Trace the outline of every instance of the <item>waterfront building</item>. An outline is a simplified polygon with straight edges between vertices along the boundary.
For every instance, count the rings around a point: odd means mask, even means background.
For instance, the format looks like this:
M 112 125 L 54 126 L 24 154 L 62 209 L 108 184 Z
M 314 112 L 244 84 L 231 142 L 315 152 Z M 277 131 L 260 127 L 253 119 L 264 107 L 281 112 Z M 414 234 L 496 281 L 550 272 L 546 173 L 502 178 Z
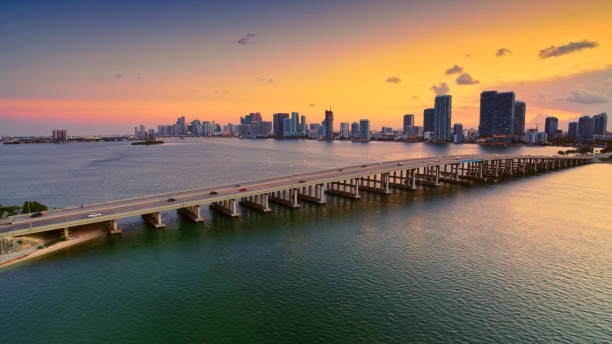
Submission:
M 526 107 L 526 103 L 521 101 L 516 100 L 514 106 L 514 130 L 513 135 L 520 136 L 524 135 L 525 129 L 525 121 Z
M 300 130 L 300 136 L 305 136 L 306 134 L 307 128 L 306 119 L 305 115 L 301 115 Z
M 568 127 L 568 137 L 572 138 L 576 138 L 578 135 L 578 123 L 576 122 L 569 122 Z
M 289 137 L 293 136 L 292 133 L 292 122 L 293 122 L 291 118 L 284 118 L 282 122 L 282 126 L 283 130 L 282 137 Z
M 325 138 L 328 140 L 333 140 L 334 136 L 333 123 L 333 113 L 330 108 L 330 110 L 325 110 L 325 118 L 324 122 L 325 130 Z
M 393 129 L 391 127 L 387 127 L 383 126 L 381 129 L 381 133 L 385 135 L 389 135 L 393 133 Z
M 54 142 L 63 142 L 67 141 L 68 138 L 68 134 L 66 129 L 55 129 L 53 130 L 52 131 L 52 138 Z
M 464 141 L 463 128 L 462 124 L 458 123 L 455 123 L 453 129 L 453 143 L 463 143 Z
M 524 111 L 525 107 L 523 102 L 518 108 L 521 112 L 521 118 L 517 121 L 515 117 L 516 102 L 514 92 L 485 91 L 481 93 L 480 107 L 479 134 L 480 138 L 490 138 L 494 136 L 504 136 L 521 135 L 519 130 L 524 129 Z
M 549 139 L 551 139 L 555 137 L 555 133 L 558 129 L 558 118 L 557 118 L 553 116 L 550 116 L 545 118 L 545 132 L 546 132 Z
M 480 137 L 492 137 L 494 134 L 494 118 L 496 110 L 496 101 L 497 91 L 482 91 L 480 99 L 480 117 L 478 131 Z
M 584 116 L 579 118 L 578 127 L 578 140 L 581 142 L 586 142 L 591 141 L 594 131 L 594 119 L 589 116 Z
M 414 122 L 414 115 L 412 114 L 405 114 L 403 120 L 403 133 L 404 135 L 408 135 L 408 131 L 410 127 L 414 127 L 415 123 Z
M 434 116 L 434 125 L 433 132 L 434 140 L 441 141 L 451 141 L 451 119 L 452 99 L 451 95 L 441 95 L 435 97 Z
M 593 117 L 594 127 L 593 134 L 596 135 L 605 135 L 607 131 L 607 115 L 606 113 L 602 113 Z
M 251 138 L 265 138 L 270 136 L 272 129 L 272 122 L 268 121 L 255 121 L 250 123 L 249 136 Z
M 340 137 L 343 138 L 349 138 L 349 122 L 341 122 L 340 125 Z
M 359 122 L 352 122 L 351 127 L 351 138 L 354 139 L 359 138 L 360 133 L 360 129 Z
M 424 114 L 423 127 L 424 132 L 433 132 L 434 128 L 434 121 L 435 111 L 433 108 L 429 108 L 424 110 Z
M 525 134 L 526 143 L 531 144 L 545 144 L 547 141 L 547 133 L 545 132 L 539 132 L 534 129 L 530 129 L 532 130 L 528 130 Z
M 284 119 L 290 118 L 288 113 L 276 113 L 274 114 L 273 115 L 273 135 L 276 137 L 283 137 L 284 132 L 283 123 Z
M 138 126 L 135 126 L 134 129 L 134 135 L 137 139 L 139 135 L 139 131 Z
M 297 112 L 292 112 L 291 117 L 291 136 L 297 136 L 297 132 L 299 131 L 299 113 Z
M 367 119 L 361 119 L 359 123 L 360 132 L 359 136 L 361 140 L 366 140 L 366 141 L 370 139 L 370 121 Z

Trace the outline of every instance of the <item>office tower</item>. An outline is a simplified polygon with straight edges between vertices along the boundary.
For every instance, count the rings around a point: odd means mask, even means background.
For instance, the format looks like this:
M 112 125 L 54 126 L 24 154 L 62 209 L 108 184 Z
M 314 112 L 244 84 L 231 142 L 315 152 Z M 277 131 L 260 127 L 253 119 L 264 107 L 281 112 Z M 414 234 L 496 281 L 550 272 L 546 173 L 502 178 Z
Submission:
M 340 137 L 344 138 L 348 138 L 349 136 L 349 123 L 347 122 L 341 122 L 340 125 Z
M 282 124 L 283 132 L 282 136 L 285 137 L 289 137 L 293 136 L 292 133 L 292 119 L 288 117 L 287 118 L 283 118 Z
M 594 130 L 594 119 L 588 116 L 584 116 L 579 118 L 578 127 L 578 138 L 580 142 L 590 141 L 592 138 Z
M 351 138 L 359 138 L 360 133 L 360 129 L 359 122 L 352 122 L 351 125 Z
M 177 135 L 184 135 L 186 132 L 186 127 L 185 116 L 180 116 L 177 120 L 176 125 L 177 123 L 178 131 Z
M 433 130 L 434 134 L 434 140 L 441 141 L 451 141 L 451 119 L 452 97 L 449 95 L 442 95 L 440 96 L 436 96 L 435 100 L 434 113 L 434 126 Z
M 464 141 L 463 128 L 462 124 L 458 123 L 455 123 L 453 129 L 453 143 L 463 143 Z
M 516 100 L 514 106 L 514 130 L 513 134 L 519 136 L 524 135 L 525 129 L 525 121 L 526 107 L 526 103 L 521 101 Z
M 144 125 L 140 125 L 140 128 L 138 138 L 142 140 L 146 139 L 146 132 L 145 127 Z
M 393 133 L 393 129 L 391 127 L 387 127 L 383 126 L 381 129 L 381 133 L 384 134 L 391 134 Z
M 425 109 L 424 111 L 424 115 L 423 128 L 424 132 L 429 131 L 429 132 L 433 132 L 434 128 L 434 122 L 435 110 L 431 108 L 429 109 Z
M 568 129 L 568 137 L 572 138 L 576 138 L 578 135 L 578 123 L 576 122 L 569 122 Z
M 134 129 L 134 136 L 137 137 L 139 136 L 139 130 L 137 126 L 135 126 Z
M 524 129 L 524 103 L 518 107 L 521 112 L 521 118 L 517 121 L 515 118 L 515 113 L 516 105 L 514 92 L 509 92 L 485 91 L 481 93 L 479 132 L 479 137 L 506 136 L 510 136 L 518 132 L 517 127 Z
M 595 115 L 593 118 L 594 124 L 594 128 L 593 133 L 597 135 L 605 135 L 607 130 L 607 115 L 606 113 L 602 113 L 598 115 Z
M 412 114 L 406 114 L 404 115 L 403 128 L 403 133 L 404 135 L 408 135 L 409 127 L 413 127 L 414 125 L 414 115 Z
M 496 109 L 495 113 L 493 130 L 495 135 L 511 136 L 514 131 L 514 118 L 515 100 L 515 96 L 514 92 L 503 92 L 501 93 L 497 93 L 496 98 Z
M 283 121 L 285 118 L 289 118 L 289 114 L 287 113 L 277 113 L 273 114 L 273 135 L 276 137 L 282 137 L 284 132 L 283 127 Z
M 325 110 L 325 119 L 324 123 L 325 129 L 325 138 L 328 140 L 333 140 L 334 136 L 333 125 L 333 113 L 330 108 L 330 110 Z
M 305 137 L 307 129 L 306 119 L 305 115 L 301 115 L 300 130 L 300 135 Z
M 249 125 L 250 127 L 248 133 L 249 137 L 254 138 L 265 138 L 269 136 L 272 130 L 272 122 L 262 121 L 254 121 Z
M 299 131 L 299 113 L 297 112 L 292 112 L 291 115 L 291 136 L 297 136 L 297 132 Z
M 496 109 L 496 101 L 497 91 L 485 91 L 481 93 L 480 102 L 480 116 L 479 125 L 478 129 L 480 137 L 490 137 L 494 135 L 494 121 Z
M 370 121 L 367 119 L 361 119 L 359 124 L 360 132 L 360 139 L 365 140 L 369 140 L 370 138 Z
M 555 133 L 558 128 L 558 120 L 556 117 L 550 116 L 545 118 L 545 131 L 547 134 L 548 139 L 551 139 L 555 137 Z
M 68 137 L 67 130 L 63 129 L 55 129 L 53 130 L 52 131 L 52 138 L 54 142 L 58 142 L 67 141 Z

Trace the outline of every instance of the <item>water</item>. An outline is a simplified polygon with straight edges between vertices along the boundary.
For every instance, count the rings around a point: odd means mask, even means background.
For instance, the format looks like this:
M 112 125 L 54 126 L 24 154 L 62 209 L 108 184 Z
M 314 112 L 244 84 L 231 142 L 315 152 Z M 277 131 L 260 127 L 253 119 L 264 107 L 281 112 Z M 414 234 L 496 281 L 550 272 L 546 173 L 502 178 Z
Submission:
M 330 196 L 326 207 L 306 204 L 295 210 L 274 206 L 271 215 L 243 209 L 241 218 L 231 219 L 204 211 L 205 224 L 192 224 L 171 213 L 164 213 L 165 230 L 148 229 L 137 217 L 120 221 L 124 233 L 92 242 L 0 272 L 0 342 L 93 343 L 239 342 L 244 343 L 278 342 L 359 343 L 390 342 L 505 342 L 612 343 L 612 228 L 610 164 L 595 164 L 477 187 L 448 186 L 415 191 L 395 191 L 389 196 L 364 193 L 359 201 Z M 452 145 L 294 141 L 211 139 L 200 141 L 184 140 L 161 146 L 131 146 L 123 143 L 95 144 L 0 146 L 0 204 L 15 204 L 31 198 L 56 207 L 344 165 L 406 157 L 493 152 L 552 153 L 558 149 L 537 147 L 487 148 L 474 145 Z

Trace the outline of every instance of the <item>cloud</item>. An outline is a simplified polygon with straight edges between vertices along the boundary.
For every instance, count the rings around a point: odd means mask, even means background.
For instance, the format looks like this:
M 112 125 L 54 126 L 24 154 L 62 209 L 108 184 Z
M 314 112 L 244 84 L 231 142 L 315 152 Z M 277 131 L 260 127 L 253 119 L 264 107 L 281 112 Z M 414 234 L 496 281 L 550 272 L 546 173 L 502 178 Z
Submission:
M 457 77 L 456 82 L 459 85 L 471 85 L 478 84 L 479 82 L 479 80 L 474 80 L 471 75 L 467 73 L 464 73 Z
M 386 82 L 391 83 L 400 83 L 401 81 L 402 80 L 398 77 L 392 76 L 394 77 L 388 77 L 386 80 Z
M 247 33 L 246 35 L 241 38 L 237 41 L 238 44 L 245 45 L 253 43 L 253 37 L 254 39 L 257 35 L 254 33 Z
M 449 92 L 449 90 L 450 90 L 448 86 L 445 82 L 442 82 L 438 84 L 440 85 L 436 85 L 434 84 L 431 88 L 436 95 L 443 95 Z
M 506 55 L 514 53 L 509 49 L 505 48 L 501 48 L 497 50 L 496 55 L 497 57 L 501 57 Z
M 567 54 L 585 49 L 591 49 L 596 47 L 599 45 L 598 42 L 584 40 L 579 42 L 571 42 L 567 44 L 559 46 L 551 46 L 547 48 L 540 50 L 538 56 L 543 59 L 553 57 L 559 56 Z
M 454 65 L 454 66 L 446 70 L 445 74 L 449 75 L 452 74 L 459 73 L 463 72 L 463 67 L 461 67 L 458 65 Z
M 256 81 L 269 83 L 271 84 L 275 81 L 271 78 L 266 78 L 260 77 L 256 77 Z
M 121 73 L 117 73 L 112 77 L 115 79 L 119 79 L 123 76 L 122 75 Z
M 316 105 L 312 103 L 311 103 L 307 105 L 311 106 L 309 107 L 313 107 Z
M 573 91 L 570 95 L 566 97 L 565 101 L 566 100 L 570 102 L 582 104 L 604 104 L 609 102 L 609 98 L 597 91 L 589 90 L 579 90 L 577 91 Z

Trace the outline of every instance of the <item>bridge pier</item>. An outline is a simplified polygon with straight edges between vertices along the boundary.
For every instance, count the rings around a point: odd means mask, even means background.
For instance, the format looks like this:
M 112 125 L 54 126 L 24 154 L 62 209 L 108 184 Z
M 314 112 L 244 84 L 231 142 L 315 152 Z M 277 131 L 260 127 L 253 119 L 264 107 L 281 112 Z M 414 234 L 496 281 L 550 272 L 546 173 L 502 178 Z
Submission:
M 296 208 L 300 207 L 298 200 L 298 188 L 291 188 L 291 189 L 273 192 L 269 199 L 270 202 L 288 207 L 292 208 Z
M 165 225 L 162 221 L 161 212 L 153 212 L 155 213 L 145 214 L 141 215 L 141 218 L 151 226 L 157 229 L 166 227 L 165 226 Z
M 232 217 L 236 217 L 240 215 L 238 211 L 237 210 L 237 203 L 236 199 L 232 199 L 228 200 L 220 201 L 210 204 L 209 208 L 224 215 Z
M 349 198 L 356 199 L 361 198 L 359 191 L 360 187 L 358 179 L 349 179 L 348 182 L 345 180 L 338 182 L 333 182 L 327 183 L 326 193 L 327 193 Z
M 118 227 L 116 219 L 105 222 L 110 234 L 117 234 L 121 233 L 121 229 Z
M 249 197 L 243 197 L 239 203 L 240 205 L 256 210 L 263 212 L 270 212 L 271 210 L 269 206 L 269 197 L 268 193 L 264 193 L 264 194 L 248 196 Z
M 382 194 L 390 194 L 389 173 L 382 173 L 379 178 L 377 174 L 371 176 L 365 177 L 360 178 L 356 184 L 358 189 L 360 187 L 362 190 Z M 361 185 L 358 184 L 361 183 Z
M 200 205 L 196 205 L 192 206 L 189 206 L 177 209 L 177 213 L 178 213 L 188 219 L 196 223 L 202 222 L 205 220 L 201 217 L 200 210 Z M 160 220 L 161 222 L 161 218 L 160 216 Z
M 321 205 L 326 204 L 325 189 L 324 191 L 325 184 L 317 184 L 313 185 L 305 186 L 299 189 L 298 195 L 298 199 L 304 201 L 312 203 Z
M 70 237 L 70 234 L 68 226 L 67 228 L 66 226 L 63 230 L 63 239 L 64 237 L 67 241 Z

